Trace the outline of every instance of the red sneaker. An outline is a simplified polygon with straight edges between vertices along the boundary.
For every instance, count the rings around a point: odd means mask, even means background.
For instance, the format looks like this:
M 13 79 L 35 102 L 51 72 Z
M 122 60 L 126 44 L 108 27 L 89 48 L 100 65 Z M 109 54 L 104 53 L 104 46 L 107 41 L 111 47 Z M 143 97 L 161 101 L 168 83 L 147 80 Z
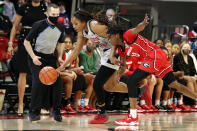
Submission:
M 181 109 L 177 107 L 173 104 L 169 105 L 168 106 L 173 109 L 174 109 L 175 112 L 178 112 L 182 110 L 183 109 Z
M 91 124 L 102 124 L 109 120 L 109 116 L 106 114 L 103 115 L 97 114 L 94 119 L 89 122 Z
M 70 104 L 65 107 L 64 108 L 67 113 L 76 114 L 76 111 L 72 108 Z
M 88 112 L 94 113 L 98 112 L 98 110 L 88 105 L 88 106 L 83 107 L 88 110 Z
M 128 115 L 127 116 L 127 117 L 122 119 L 118 119 L 114 121 L 116 124 L 123 126 L 137 126 L 139 124 L 138 121 L 138 114 L 136 118 L 133 118 L 130 114 Z
M 142 107 L 141 108 L 145 110 L 147 112 L 152 112 L 153 110 L 145 104 L 140 106 Z
M 195 103 L 195 104 L 191 106 L 191 110 L 193 111 L 197 111 L 197 103 Z
M 192 111 L 190 110 L 192 109 L 184 104 L 182 104 L 180 105 L 176 106 L 182 110 L 180 111 L 188 112 Z
M 67 112 L 63 107 L 61 110 L 61 114 L 66 114 Z
M 138 104 L 136 108 L 138 113 L 143 113 L 147 111 L 143 109 L 142 109 Z
M 77 112 L 83 113 L 87 113 L 88 111 L 88 110 L 80 105 L 80 106 L 77 107 Z

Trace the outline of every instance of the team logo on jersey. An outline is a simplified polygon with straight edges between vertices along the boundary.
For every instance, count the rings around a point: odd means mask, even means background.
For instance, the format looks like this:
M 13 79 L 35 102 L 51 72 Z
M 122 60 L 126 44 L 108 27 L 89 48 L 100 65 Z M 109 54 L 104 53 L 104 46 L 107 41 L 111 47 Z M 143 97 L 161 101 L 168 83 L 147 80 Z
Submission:
M 143 63 L 143 65 L 145 68 L 149 68 L 150 66 L 150 64 L 148 63 Z

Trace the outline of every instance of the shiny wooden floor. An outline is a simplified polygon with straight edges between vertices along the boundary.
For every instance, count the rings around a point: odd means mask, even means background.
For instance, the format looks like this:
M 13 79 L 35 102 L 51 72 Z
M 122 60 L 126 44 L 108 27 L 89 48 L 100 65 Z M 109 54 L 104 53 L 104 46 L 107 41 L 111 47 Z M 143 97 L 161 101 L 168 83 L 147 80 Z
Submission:
M 197 131 L 197 112 L 183 113 L 178 112 L 180 113 L 149 113 L 139 114 L 139 126 L 137 127 L 118 126 L 113 122 L 115 119 L 122 118 L 126 115 L 124 114 L 108 114 L 110 115 L 110 119 L 107 123 L 103 124 L 88 124 L 89 120 L 93 118 L 96 114 L 87 114 L 67 115 L 63 115 L 63 122 L 59 123 L 53 121 L 53 118 L 48 115 L 42 115 L 41 119 L 38 123 L 33 123 L 29 121 L 27 115 L 22 118 L 18 117 L 14 115 L 0 115 L 0 130 L 21 130 L 19 131 L 26 130 L 54 130 L 75 131 L 134 131 L 132 130 L 152 131 Z

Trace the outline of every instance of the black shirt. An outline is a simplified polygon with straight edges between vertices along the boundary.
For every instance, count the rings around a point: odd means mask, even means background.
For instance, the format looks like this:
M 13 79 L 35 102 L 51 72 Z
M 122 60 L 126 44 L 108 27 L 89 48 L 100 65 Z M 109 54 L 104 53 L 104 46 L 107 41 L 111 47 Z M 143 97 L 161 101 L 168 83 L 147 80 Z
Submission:
M 193 76 L 197 73 L 196 72 L 194 64 L 192 57 L 188 55 L 188 64 L 186 63 L 185 62 L 183 57 L 181 53 L 180 53 L 176 55 L 175 55 L 173 63 L 173 69 L 175 72 L 178 71 L 183 71 L 185 75 Z
M 32 42 L 33 40 L 35 44 L 34 46 L 34 50 L 41 53 L 46 54 L 52 54 L 55 50 L 57 43 L 63 43 L 65 38 L 65 34 L 64 27 L 61 23 L 57 23 L 57 24 L 52 26 L 52 25 L 49 24 L 47 19 L 45 19 L 34 23 L 32 28 L 26 38 L 26 40 L 30 41 Z
M 17 13 L 19 15 L 23 16 L 21 22 L 23 27 L 24 26 L 32 26 L 34 22 L 38 21 L 39 20 L 45 19 L 46 17 L 47 16 L 43 13 L 46 12 L 47 7 L 46 6 L 44 3 L 41 3 L 40 6 L 34 7 L 34 5 L 33 7 L 31 3 L 26 3 L 28 4 L 25 4 L 18 8 Z

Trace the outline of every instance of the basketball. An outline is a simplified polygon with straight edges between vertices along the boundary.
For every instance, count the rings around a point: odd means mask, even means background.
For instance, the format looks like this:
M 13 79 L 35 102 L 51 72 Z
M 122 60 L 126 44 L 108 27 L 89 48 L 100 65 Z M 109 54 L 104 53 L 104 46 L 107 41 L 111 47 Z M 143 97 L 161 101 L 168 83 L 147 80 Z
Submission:
M 39 77 L 39 78 L 41 82 L 42 83 L 46 85 L 50 85 L 54 83 L 55 83 L 55 80 L 56 82 L 58 75 L 58 73 L 53 67 L 47 66 L 45 67 L 44 67 L 40 70 Z

